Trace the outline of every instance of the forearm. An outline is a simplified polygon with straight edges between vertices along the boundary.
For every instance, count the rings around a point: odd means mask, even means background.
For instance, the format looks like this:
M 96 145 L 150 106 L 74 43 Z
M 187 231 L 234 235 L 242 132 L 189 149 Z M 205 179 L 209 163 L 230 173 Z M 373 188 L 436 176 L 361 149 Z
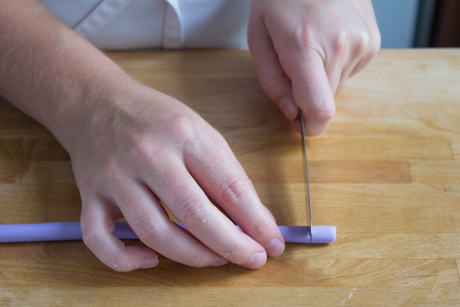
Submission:
M 16 106 L 45 125 L 58 139 L 66 148 L 66 141 L 69 137 L 69 132 L 78 119 L 77 114 L 94 107 L 99 98 L 118 89 L 117 83 L 126 83 L 130 78 L 114 63 L 102 53 L 64 24 L 36 1 L 30 0 L 18 0 L 12 1 L 0 0 L 0 93 Z

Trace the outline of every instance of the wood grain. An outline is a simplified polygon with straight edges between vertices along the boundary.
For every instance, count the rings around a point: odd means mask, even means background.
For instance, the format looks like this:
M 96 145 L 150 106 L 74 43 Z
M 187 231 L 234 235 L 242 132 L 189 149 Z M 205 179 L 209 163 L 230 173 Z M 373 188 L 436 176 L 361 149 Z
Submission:
M 360 74 L 344 83 L 336 94 L 337 113 L 329 128 L 322 135 L 307 140 L 311 185 L 311 194 L 314 224 L 337 225 L 337 241 L 327 245 L 287 244 L 285 253 L 277 259 L 270 259 L 262 270 L 250 271 L 231 264 L 224 267 L 197 269 L 177 264 L 161 256 L 158 268 L 119 274 L 101 264 L 82 242 L 49 242 L 0 244 L 0 306 L 152 306 L 216 306 L 458 306 L 460 300 L 460 49 L 441 50 L 385 50 Z M 292 130 L 284 116 L 262 91 L 255 75 L 250 55 L 247 51 L 137 51 L 108 53 L 110 57 L 140 82 L 174 96 L 194 109 L 223 134 L 253 182 L 262 201 L 274 215 L 280 225 L 305 225 L 306 219 L 300 136 Z M 30 223 L 79 220 L 81 199 L 73 177 L 69 156 L 45 128 L 0 97 L 0 223 Z M 124 244 L 139 245 L 139 241 L 127 240 Z
M 163 259 L 162 264 L 156 268 L 157 274 L 153 274 L 147 270 L 140 270 L 121 275 L 104 266 L 96 259 L 72 260 L 42 260 L 38 261 L 24 260 L 1 260 L 0 264 L 6 268 L 2 273 L 9 280 L 2 285 L 12 288 L 22 288 L 21 284 L 13 276 L 28 276 L 30 287 L 39 286 L 44 278 L 48 281 L 49 288 L 97 287 L 102 284 L 106 287 L 174 287 L 232 287 L 236 289 L 250 287 L 352 287 L 358 284 L 362 286 L 372 288 L 409 286 L 432 289 L 434 283 L 444 286 L 453 287 L 458 287 L 456 260 L 373 260 L 353 259 L 339 260 L 307 259 L 274 259 L 267 264 L 267 269 L 251 272 L 237 265 L 229 264 L 222 269 L 206 268 L 199 270 L 174 263 L 169 260 Z M 290 278 L 284 278 L 283 270 L 298 271 Z
M 0 142 L 0 161 L 24 161 L 28 162 L 33 161 L 58 161 L 62 160 L 69 161 L 70 159 L 67 153 L 56 140 L 19 140 L 5 140 Z
M 407 161 L 329 161 L 325 160 L 319 161 L 314 160 L 309 162 L 309 178 L 311 183 L 411 183 L 411 177 Z M 282 160 L 276 163 L 272 161 L 262 160 L 247 160 L 239 159 L 248 175 L 254 183 L 303 183 L 305 179 L 303 172 L 293 172 L 294 169 L 301 170 L 304 166 L 303 161 Z
M 459 160 L 460 162 L 460 134 L 453 134 L 450 141 L 451 143 L 452 149 L 454 156 L 455 160 Z
M 169 306 L 217 306 L 221 305 L 230 306 L 241 306 L 241 302 L 245 302 L 245 306 L 279 306 L 281 302 L 289 301 L 290 306 L 404 306 L 451 306 L 459 303 L 459 294 L 456 288 L 435 286 L 432 290 L 403 287 L 371 289 L 357 285 L 353 287 L 337 288 L 307 287 L 301 288 L 279 287 L 263 287 L 239 288 L 237 299 L 233 288 L 217 287 L 170 287 L 166 290 L 161 288 L 147 287 L 117 288 L 117 291 L 111 291 L 107 288 L 96 288 L 82 287 L 71 289 L 46 289 L 42 291 L 34 289 L 20 289 L 14 288 L 0 289 L 0 294 L 3 298 L 0 302 L 7 306 L 16 302 L 29 302 L 36 306 L 111 306 L 115 305 L 126 306 L 139 306 L 155 304 Z M 170 284 L 174 285 L 173 279 Z

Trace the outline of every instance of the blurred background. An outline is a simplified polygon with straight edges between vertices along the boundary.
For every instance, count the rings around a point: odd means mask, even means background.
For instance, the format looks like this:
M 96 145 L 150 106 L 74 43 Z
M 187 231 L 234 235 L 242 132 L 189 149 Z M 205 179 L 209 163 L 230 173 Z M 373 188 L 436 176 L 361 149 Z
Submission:
M 381 32 L 382 40 L 382 48 L 410 48 L 417 47 L 421 48 L 432 47 L 460 47 L 460 0 L 372 0 L 378 24 Z

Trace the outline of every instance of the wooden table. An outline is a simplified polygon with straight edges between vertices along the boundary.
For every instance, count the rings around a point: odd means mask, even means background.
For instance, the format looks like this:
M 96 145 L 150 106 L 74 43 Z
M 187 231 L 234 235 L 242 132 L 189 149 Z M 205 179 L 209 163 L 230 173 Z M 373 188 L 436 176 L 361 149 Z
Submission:
M 195 269 L 161 258 L 157 268 L 126 273 L 117 273 L 101 264 L 81 242 L 61 242 L 0 244 L 0 306 L 30 305 L 35 306 L 157 306 L 249 305 L 266 306 L 452 306 L 460 304 L 460 54 L 458 50 L 382 50 L 369 67 L 343 85 L 336 94 L 337 114 L 325 133 L 308 141 L 313 219 L 315 225 L 337 225 L 337 241 L 328 245 L 305 245 L 287 244 L 285 253 L 279 259 L 270 259 L 263 269 L 252 271 L 230 264 L 224 267 Z M 280 225 L 302 225 L 306 223 L 300 139 L 278 109 L 261 90 L 248 51 L 114 52 L 109 54 L 123 69 L 142 82 L 174 96 L 192 107 L 223 134 L 252 179 L 263 202 L 272 211 Z M 48 131 L 4 100 L 0 100 L 0 223 L 31 223 L 79 220 L 80 199 L 73 177 L 68 155 Z

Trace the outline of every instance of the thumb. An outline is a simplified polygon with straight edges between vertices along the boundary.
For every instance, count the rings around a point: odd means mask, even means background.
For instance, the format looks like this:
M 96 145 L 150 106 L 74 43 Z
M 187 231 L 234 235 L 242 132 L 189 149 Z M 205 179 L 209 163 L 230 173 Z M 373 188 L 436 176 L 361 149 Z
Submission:
M 316 52 L 308 52 L 299 57 L 292 57 L 290 61 L 292 64 L 287 71 L 292 83 L 293 96 L 296 103 L 303 112 L 305 118 L 305 122 L 306 135 L 311 136 L 317 135 L 324 131 L 328 126 L 335 112 L 335 102 L 329 81 L 325 69 L 322 57 Z M 297 119 L 291 123 L 297 131 L 300 131 L 300 121 Z

